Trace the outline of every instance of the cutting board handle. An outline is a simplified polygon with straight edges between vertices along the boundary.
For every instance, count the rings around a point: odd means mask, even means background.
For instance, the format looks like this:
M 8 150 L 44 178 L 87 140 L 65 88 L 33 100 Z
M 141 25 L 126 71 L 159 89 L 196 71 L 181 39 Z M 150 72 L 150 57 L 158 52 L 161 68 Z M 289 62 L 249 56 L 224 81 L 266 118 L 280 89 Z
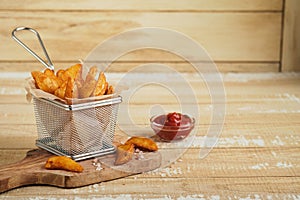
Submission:
M 43 162 L 45 163 L 46 160 L 51 154 L 46 153 L 40 154 L 40 150 L 33 150 L 28 152 L 27 151 L 26 157 L 22 160 L 18 162 L 11 164 L 0 166 L 0 193 L 22 186 L 24 186 L 38 183 L 41 178 L 41 174 L 36 172 L 39 172 L 39 168 L 42 169 L 43 167 Z

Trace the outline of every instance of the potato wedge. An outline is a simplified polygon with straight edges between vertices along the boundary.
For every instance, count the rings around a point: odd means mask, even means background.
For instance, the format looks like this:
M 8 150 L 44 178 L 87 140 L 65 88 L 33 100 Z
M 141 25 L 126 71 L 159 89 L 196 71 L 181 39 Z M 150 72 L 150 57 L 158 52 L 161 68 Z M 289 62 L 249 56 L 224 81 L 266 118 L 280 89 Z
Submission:
M 64 81 L 68 81 L 69 78 L 76 80 L 79 87 L 83 84 L 82 73 L 82 65 L 80 64 L 76 64 L 72 66 L 65 70 L 62 69 L 57 71 L 56 76 Z
M 96 66 L 94 66 L 90 68 L 85 80 L 85 82 L 88 82 L 92 80 L 96 80 L 96 76 L 98 72 L 98 70 Z
M 126 141 L 125 144 L 133 144 L 135 147 L 140 148 L 143 150 L 153 151 L 157 151 L 158 149 L 157 145 L 154 141 L 149 138 L 141 137 L 132 137 Z
M 55 95 L 60 98 L 67 100 L 68 105 L 73 103 L 69 99 L 78 98 L 86 98 L 90 97 L 103 95 L 110 94 L 114 93 L 114 88 L 107 83 L 104 72 L 100 72 L 98 79 L 96 81 L 96 77 L 98 73 L 98 68 L 95 66 L 91 67 L 87 75 L 84 80 L 82 76 L 82 64 L 76 64 L 66 69 L 59 69 L 56 73 L 52 70 L 48 69 L 45 69 L 44 72 L 36 71 L 32 71 L 31 74 L 35 82 L 36 88 Z
M 85 82 L 81 88 L 79 90 L 79 98 L 86 98 L 91 96 L 95 88 L 97 82 L 95 81 L 97 80 L 92 79 L 88 81 L 85 81 Z
M 63 69 L 61 69 L 56 72 L 56 76 L 64 81 L 67 81 L 68 79 L 68 78 L 65 74 L 65 70 Z
M 55 76 L 54 71 L 47 68 L 47 69 L 44 70 L 44 74 L 48 76 Z
M 54 95 L 55 95 L 60 98 L 63 99 L 65 98 L 65 94 L 67 86 L 67 81 L 64 81 L 56 91 L 55 89 Z
M 132 144 L 122 144 L 117 147 L 116 159 L 114 164 L 116 165 L 120 165 L 124 164 L 128 162 L 132 159 L 134 152 L 134 145 Z
M 98 71 L 97 67 L 96 66 L 92 66 L 94 67 L 91 67 L 87 75 L 82 87 L 79 90 L 79 98 L 86 98 L 91 96 L 95 88 L 97 82 L 95 78 Z
M 36 77 L 36 83 L 38 87 L 39 88 L 46 92 L 53 94 L 55 90 L 59 87 L 59 82 L 57 78 L 58 77 L 52 76 L 47 76 L 47 75 L 43 73 Z
M 78 98 L 79 94 L 78 87 L 75 80 L 70 77 L 69 78 L 66 85 L 65 95 L 64 99 L 68 100 L 66 99 Z
M 114 89 L 112 85 L 109 85 L 107 88 L 106 92 L 104 93 L 107 95 L 113 94 L 114 93 Z
M 106 90 L 107 85 L 106 82 L 106 78 L 104 74 L 104 72 L 101 72 L 98 78 L 96 86 L 94 91 L 93 92 L 93 96 L 99 96 L 104 94 Z
M 44 73 L 40 71 L 32 71 L 31 74 L 35 82 L 35 85 L 37 89 L 40 89 L 37 83 L 37 77 L 42 74 Z
M 65 156 L 52 156 L 54 157 L 50 157 L 46 162 L 45 167 L 47 169 L 60 169 L 75 172 L 82 172 L 84 169 L 81 165 L 70 158 L 69 158 Z

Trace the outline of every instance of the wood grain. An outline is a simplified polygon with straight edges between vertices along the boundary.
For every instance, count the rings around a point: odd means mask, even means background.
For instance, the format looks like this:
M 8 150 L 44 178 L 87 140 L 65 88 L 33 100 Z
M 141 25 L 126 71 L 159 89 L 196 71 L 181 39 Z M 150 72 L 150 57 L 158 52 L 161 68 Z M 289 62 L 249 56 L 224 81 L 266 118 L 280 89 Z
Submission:
M 154 27 L 171 29 L 187 35 L 203 46 L 215 61 L 238 61 L 273 62 L 277 62 L 280 60 L 279 53 L 280 47 L 281 27 L 280 23 L 281 19 L 281 13 L 180 13 L 182 14 L 164 12 L 160 13 L 151 13 L 147 12 L 139 13 L 125 12 L 119 13 L 109 12 L 101 13 L 79 12 L 63 12 L 58 15 L 51 12 L 9 12 L 1 11 L 0 16 L 3 25 L 0 30 L 4 37 L 3 42 L 5 45 L 0 46 L 0 51 L 3 52 L 0 56 L 0 60 L 9 61 L 31 61 L 35 59 L 20 47 L 11 39 L 10 34 L 13 29 L 21 24 L 25 26 L 31 26 L 39 31 L 44 41 L 46 47 L 53 61 L 67 61 L 79 59 L 84 59 L 93 48 L 108 38 L 123 31 L 139 27 Z M 157 50 L 139 50 L 131 53 L 120 58 L 121 61 L 179 61 L 183 59 L 168 53 Z M 25 34 L 22 38 L 27 41 L 28 45 L 34 48 L 36 41 L 32 36 Z M 185 23 L 176 23 L 183 20 Z M 49 25 L 55 22 L 55 25 Z M 119 45 L 123 45 L 120 41 Z
M 223 127 L 223 131 L 215 147 L 216 148 L 258 148 L 271 147 L 277 148 L 281 147 L 292 148 L 298 147 L 300 143 L 298 133 L 300 130 L 300 123 L 295 122 L 292 126 L 288 122 L 277 124 L 270 122 L 265 124 L 265 127 L 261 127 L 261 124 L 255 124 L 252 120 L 248 123 L 235 125 L 236 131 L 226 126 L 232 126 L 235 124 L 227 124 Z M 0 125 L 0 130 L 1 132 L 0 137 L 3 139 L 0 143 L 0 150 L 13 149 L 18 150 L 31 149 L 35 148 L 35 141 L 37 138 L 37 133 L 35 123 L 30 125 Z M 193 148 L 201 148 L 205 147 L 204 142 L 209 125 L 202 125 L 196 128 L 196 135 L 194 139 L 194 143 L 189 147 Z M 142 133 L 136 131 L 134 126 L 130 126 L 125 130 L 130 130 L 130 134 L 139 135 Z M 116 136 L 123 135 L 121 130 L 117 129 L 116 132 Z M 8 157 L 3 157 L 2 164 L 9 160 L 9 154 Z M 149 135 L 154 134 L 150 128 L 149 130 Z M 218 125 L 210 125 L 214 127 Z
M 4 44 L 5 50 L 0 48 L 1 52 L 0 59 L 1 66 L 5 66 L 7 62 L 17 62 L 21 63 L 32 62 L 33 58 L 26 52 L 18 47 L 10 38 L 10 32 L 16 27 L 22 25 L 33 27 L 40 32 L 52 59 L 57 63 L 73 62 L 79 59 L 84 59 L 95 46 L 110 37 L 123 31 L 139 27 L 158 27 L 171 29 L 187 35 L 203 46 L 215 61 L 221 72 L 248 72 L 279 71 L 280 56 L 281 24 L 283 0 L 242 0 L 237 2 L 232 0 L 211 0 L 167 1 L 162 2 L 157 0 L 141 3 L 135 0 L 122 1 L 118 0 L 108 1 L 99 1 L 91 0 L 83 2 L 79 1 L 50 2 L 33 0 L 19 1 L 13 1 L 1 0 L 0 15 L 3 24 L 0 30 L 4 37 Z M 118 68 L 111 68 L 115 71 L 121 72 L 128 71 L 134 62 L 174 62 L 177 70 L 192 73 L 192 69 L 183 64 L 183 60 L 176 56 L 160 51 L 141 50 L 129 54 L 120 58 L 121 64 Z M 22 38 L 30 44 L 35 50 L 39 50 L 35 42 L 27 35 Z M 10 67 L 10 71 L 19 71 L 21 68 Z M 122 60 L 128 63 L 122 64 Z
M 300 33 L 300 2 L 296 0 L 287 0 L 285 1 L 284 22 L 283 42 L 282 57 L 282 71 L 300 71 L 300 41 L 299 37 Z
M 17 189 L 1 194 L 2 198 L 43 198 L 47 197 L 60 198 L 83 198 L 87 196 L 92 196 L 96 198 L 117 198 L 121 199 L 148 198 L 178 198 L 184 199 L 197 198 L 227 198 L 296 199 L 299 192 L 299 161 L 298 157 L 300 140 L 299 101 L 300 97 L 299 88 L 300 74 L 294 73 L 265 73 L 243 74 L 230 73 L 222 75 L 226 92 L 226 119 L 222 132 L 215 147 L 204 159 L 198 159 L 199 152 L 210 146 L 204 145 L 205 135 L 209 126 L 210 113 L 212 109 L 210 105 L 210 97 L 205 85 L 205 81 L 195 74 L 184 73 L 183 77 L 195 88 L 201 91 L 198 95 L 201 114 L 201 121 L 194 141 L 190 148 L 182 154 L 178 160 L 162 169 L 134 176 L 75 189 L 66 190 L 44 186 L 31 186 Z M 35 148 L 36 130 L 33 118 L 33 107 L 24 99 L 18 100 L 26 94 L 23 88 L 25 73 L 9 72 L 11 73 L 3 73 L 0 79 L 1 90 L 0 107 L 0 164 L 6 164 L 15 162 L 25 156 L 27 150 Z M 132 112 L 141 117 L 136 121 L 141 125 L 148 123 L 147 113 L 143 112 L 157 100 L 163 105 L 175 106 L 176 102 L 169 99 L 168 94 L 152 86 L 142 90 L 134 96 Z M 137 74 L 131 77 L 131 83 L 138 82 L 143 78 L 149 78 L 150 74 Z M 170 79 L 170 75 L 160 75 L 167 78 L 181 90 L 184 88 L 179 80 Z M 122 73 L 109 73 L 111 80 L 120 80 Z M 137 132 L 134 126 L 127 127 L 131 134 L 142 134 Z M 124 133 L 117 128 L 116 138 L 124 137 Z M 157 99 L 151 96 L 152 92 L 157 92 Z M 189 94 L 182 91 L 183 96 Z M 159 144 L 162 149 L 165 144 Z M 213 127 L 220 124 L 212 124 Z
M 159 153 L 144 153 L 144 160 L 136 160 L 134 159 L 121 166 L 114 166 L 115 155 L 107 155 L 100 158 L 99 162 L 101 162 L 101 170 L 96 170 L 95 165 L 94 167 L 91 159 L 78 162 L 84 169 L 82 173 L 70 172 L 62 170 L 49 170 L 44 168 L 45 162 L 49 157 L 54 155 L 46 151 L 38 149 L 36 150 L 29 151 L 24 159 L 14 164 L 1 166 L 0 171 L 0 193 L 22 186 L 41 184 L 56 186 L 66 188 L 73 188 L 116 179 L 156 169 L 160 166 L 160 160 L 161 158 Z
M 209 11 L 278 11 L 282 11 L 282 0 L 241 0 L 237 1 L 231 0 L 190 0 L 186 1 L 174 0 L 162 1 L 156 0 L 141 2 L 137 0 L 129 0 L 125 1 L 119 0 L 113 0 L 109 1 L 101 0 L 90 0 L 82 2 L 78 0 L 68 1 L 53 1 L 49 2 L 47 1 L 27 0 L 23 1 L 19 0 L 13 1 L 5 0 L 1 0 L 1 4 L 6 6 L 1 7 L 0 10 L 54 10 L 63 10 L 72 11 L 76 10 L 101 11 L 134 11 L 138 12 L 147 11 L 167 11 L 186 12 Z
M 217 61 L 215 62 L 217 69 L 221 72 L 278 72 L 279 68 L 279 62 L 255 62 L 245 61 L 243 62 L 239 61 L 235 62 Z M 44 66 L 43 66 L 37 61 L 17 61 L 19 62 L 14 61 L 6 62 L 8 61 L 0 62 L 0 72 L 27 72 L 29 77 L 29 72 L 36 70 L 42 70 Z M 125 71 L 129 71 L 135 68 L 140 66 L 149 64 L 155 61 L 142 61 L 137 62 L 131 61 L 115 61 L 107 68 L 107 72 L 114 73 L 121 73 Z M 170 67 L 174 70 L 181 73 L 193 73 L 197 71 L 194 68 L 190 63 L 183 61 L 172 61 L 174 62 L 166 61 L 162 61 L 158 62 L 156 60 L 155 63 L 159 63 Z M 74 63 L 78 63 L 78 59 L 73 61 L 55 61 L 54 63 L 55 69 L 66 68 L 71 67 Z M 151 72 L 153 73 L 158 72 L 154 69 L 150 68 L 151 69 L 147 69 L 147 72 Z
M 184 178 L 166 178 L 162 177 L 158 178 L 149 178 L 145 179 L 138 176 L 118 180 L 76 189 L 64 190 L 51 187 L 40 186 L 36 187 L 28 187 L 17 190 L 13 190 L 2 196 L 4 197 L 21 198 L 36 198 L 53 197 L 66 198 L 66 194 L 70 198 L 86 198 L 86 196 L 105 199 L 135 199 L 148 198 L 161 199 L 166 198 L 197 199 L 205 198 L 210 199 L 223 197 L 227 199 L 242 198 L 258 198 L 265 199 L 269 198 L 276 199 L 295 199 L 298 197 L 299 185 L 299 177 L 253 177 L 229 178 L 209 178 L 205 177 L 188 179 Z M 32 194 L 33 189 L 39 190 L 39 194 Z M 163 189 L 158 182 L 165 183 Z M 273 184 L 275 179 L 277 184 Z

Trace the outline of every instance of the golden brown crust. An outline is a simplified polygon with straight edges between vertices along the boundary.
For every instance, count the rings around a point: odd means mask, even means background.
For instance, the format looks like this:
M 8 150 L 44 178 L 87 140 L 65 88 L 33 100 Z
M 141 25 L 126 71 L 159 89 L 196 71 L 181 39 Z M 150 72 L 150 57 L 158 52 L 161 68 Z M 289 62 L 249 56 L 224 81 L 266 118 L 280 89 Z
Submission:
M 101 72 L 98 78 L 97 83 L 95 89 L 93 93 L 93 96 L 99 96 L 104 94 L 106 90 L 107 85 L 106 80 L 106 76 L 105 78 L 104 72 Z
M 113 94 L 114 93 L 114 89 L 112 85 L 109 85 L 107 88 L 105 95 L 106 93 L 106 95 Z
M 65 94 L 67 86 L 67 81 L 64 81 L 56 91 L 55 89 L 54 95 L 55 95 L 60 98 L 63 99 L 65 98 Z
M 78 98 L 78 94 L 79 94 L 77 85 L 75 80 L 69 77 L 66 88 L 65 95 L 65 99 L 67 99 Z
M 46 162 L 45 167 L 47 169 L 60 169 L 75 172 L 82 172 L 84 169 L 81 165 L 70 158 L 69 158 L 65 156 L 52 156 L 54 157 L 50 157 Z
M 152 151 L 156 151 L 158 150 L 158 146 L 157 145 L 154 141 L 149 138 L 142 137 L 138 137 L 134 136 L 136 137 L 132 137 L 125 142 L 125 144 L 133 144 L 135 147 L 140 148 L 144 150 Z
M 134 151 L 134 145 L 132 144 L 122 144 L 117 147 L 116 159 L 114 164 L 116 165 L 120 165 L 124 164 L 128 162 L 132 159 Z
M 96 81 L 96 77 L 98 70 L 96 66 L 91 67 L 84 81 L 82 77 L 82 64 L 76 64 L 66 69 L 61 69 L 57 71 L 56 76 L 54 71 L 49 69 L 45 69 L 44 72 L 36 71 L 32 71 L 31 74 L 35 82 L 36 88 L 55 95 L 60 98 L 66 100 L 68 104 L 72 104 L 72 99 L 77 98 L 85 98 L 109 94 L 112 94 L 114 91 L 113 87 L 109 85 L 106 79 L 104 72 L 100 72 L 98 79 Z

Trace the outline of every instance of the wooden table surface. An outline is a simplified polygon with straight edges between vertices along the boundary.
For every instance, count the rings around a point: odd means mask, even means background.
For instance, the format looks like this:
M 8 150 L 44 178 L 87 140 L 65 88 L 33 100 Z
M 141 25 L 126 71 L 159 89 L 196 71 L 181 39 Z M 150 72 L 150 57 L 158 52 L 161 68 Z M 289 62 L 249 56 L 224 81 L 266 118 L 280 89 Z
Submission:
M 74 189 L 65 189 L 47 186 L 30 186 L 16 189 L 0 194 L 0 199 L 72 199 L 84 199 L 88 198 L 103 199 L 300 199 L 300 73 L 263 73 L 243 74 L 227 73 L 222 75 L 226 92 L 226 108 L 225 123 L 217 144 L 205 158 L 199 160 L 199 152 L 203 147 L 203 142 L 210 123 L 212 108 L 209 93 L 203 80 L 195 74 L 181 74 L 195 90 L 201 117 L 194 142 L 188 149 L 177 161 L 162 169 L 111 181 Z M 24 80 L 30 73 L 19 73 L 10 72 L 0 74 L 0 165 L 16 162 L 24 157 L 27 151 L 35 148 L 35 140 L 37 136 L 32 104 L 25 100 Z M 130 103 L 130 108 L 138 125 L 148 125 L 149 110 L 153 104 L 159 104 L 167 110 L 178 110 L 178 104 L 168 92 L 155 86 L 150 86 L 141 89 L 136 92 Z M 123 74 L 108 74 L 108 80 L 119 80 Z M 180 88 L 181 83 L 170 78 L 170 83 Z M 138 80 L 150 74 L 140 74 L 134 77 Z M 118 128 L 116 134 L 121 133 Z

